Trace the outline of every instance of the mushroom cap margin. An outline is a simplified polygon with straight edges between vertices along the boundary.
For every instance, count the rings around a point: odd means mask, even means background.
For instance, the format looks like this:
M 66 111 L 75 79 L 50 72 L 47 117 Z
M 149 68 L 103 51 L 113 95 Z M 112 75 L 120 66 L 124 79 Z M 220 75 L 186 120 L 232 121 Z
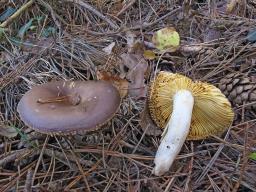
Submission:
M 190 91 L 194 97 L 194 104 L 191 122 L 190 131 L 188 135 L 187 140 L 197 140 L 206 138 L 211 135 L 219 135 L 223 133 L 231 124 L 233 120 L 234 116 L 234 112 L 232 110 L 231 105 L 227 98 L 221 92 L 218 88 L 210 84 L 198 81 L 194 82 L 189 78 L 179 74 L 175 74 L 168 72 L 160 72 L 157 76 L 155 80 L 150 86 L 148 100 L 150 113 L 153 120 L 159 127 L 164 128 L 172 113 L 173 99 L 174 94 L 179 90 L 185 89 Z
M 21 119 L 26 125 L 39 132 L 51 135 L 72 135 L 78 133 L 84 133 L 98 130 L 100 128 L 111 119 L 112 119 L 119 107 L 121 100 L 118 90 L 110 83 L 101 81 L 57 81 L 55 82 L 50 82 L 35 86 L 32 89 L 25 93 L 18 104 L 17 109 Z M 74 105 L 66 103 L 52 103 L 42 104 L 38 103 L 38 99 L 48 99 L 60 96 L 66 96 L 72 94 L 76 94 L 80 97 L 80 101 L 78 105 Z

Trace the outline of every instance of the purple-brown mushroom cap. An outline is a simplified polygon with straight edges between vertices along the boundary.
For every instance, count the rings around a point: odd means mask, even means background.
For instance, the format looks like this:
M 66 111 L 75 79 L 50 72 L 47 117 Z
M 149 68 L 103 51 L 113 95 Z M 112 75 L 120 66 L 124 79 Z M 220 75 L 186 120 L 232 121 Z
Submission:
M 110 83 L 102 81 L 59 81 L 42 84 L 34 87 L 25 94 L 21 99 L 18 105 L 17 110 L 21 119 L 26 125 L 39 132 L 52 135 L 56 134 L 65 135 L 88 132 L 89 131 L 95 131 L 110 120 L 115 114 L 119 107 L 121 100 L 118 90 Z M 53 100 L 57 98 L 65 98 L 69 98 L 60 102 L 59 101 L 47 102 L 42 103 L 41 101 Z

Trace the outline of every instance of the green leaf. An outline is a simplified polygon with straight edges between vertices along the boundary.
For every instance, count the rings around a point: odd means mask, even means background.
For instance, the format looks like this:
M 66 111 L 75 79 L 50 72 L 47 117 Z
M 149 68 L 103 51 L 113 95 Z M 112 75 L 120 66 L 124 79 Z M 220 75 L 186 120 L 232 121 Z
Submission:
M 56 33 L 56 28 L 52 27 L 49 26 L 49 27 L 43 29 L 42 32 L 42 36 L 44 37 L 48 37 Z
M 0 41 L 4 36 L 5 30 L 3 30 L 5 29 L 0 27 Z
M 180 38 L 179 33 L 174 29 L 176 28 L 171 27 L 167 27 L 162 29 L 161 29 L 155 32 L 152 39 L 153 44 L 157 47 L 156 48 L 160 50 L 161 51 L 175 52 L 178 48 L 180 44 Z
M 20 40 L 20 39 L 13 37 L 9 37 L 9 39 L 14 45 L 19 46 L 23 45 L 23 41 Z
M 18 37 L 23 38 L 25 34 L 29 29 L 32 25 L 33 24 L 34 18 L 33 18 L 28 21 L 30 22 L 28 22 L 20 28 L 20 29 L 18 33 Z
M 21 27 L 18 33 L 18 38 L 19 36 L 22 40 L 24 36 L 27 31 L 31 29 L 31 30 L 36 28 L 39 22 L 40 23 L 43 19 L 45 17 L 40 16 L 38 17 L 36 17 L 29 20 L 26 24 Z
M 35 148 L 37 148 L 36 144 L 35 143 L 30 141 L 26 133 L 25 135 L 19 128 L 15 127 L 13 127 L 19 135 L 20 135 L 21 139 L 22 140 L 29 143 L 29 144 Z
M 0 16 L 0 22 L 3 22 L 4 21 L 13 14 L 13 13 L 17 10 L 11 7 L 7 7 L 7 8 Z
M 256 152 L 252 152 L 249 156 L 250 159 L 255 160 L 256 160 Z

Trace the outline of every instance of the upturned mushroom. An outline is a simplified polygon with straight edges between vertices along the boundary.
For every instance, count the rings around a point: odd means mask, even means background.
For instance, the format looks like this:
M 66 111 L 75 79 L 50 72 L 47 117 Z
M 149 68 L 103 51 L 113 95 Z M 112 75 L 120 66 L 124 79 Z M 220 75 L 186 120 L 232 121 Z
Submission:
M 42 84 L 34 87 L 23 96 L 18 104 L 17 109 L 21 119 L 26 125 L 39 132 L 52 135 L 67 135 L 79 133 L 83 133 L 97 130 L 104 124 L 114 116 L 119 107 L 121 99 L 118 90 L 110 83 L 102 81 L 58 81 Z
M 167 72 L 160 72 L 151 86 L 149 94 L 149 108 L 151 116 L 154 121 L 159 127 L 164 128 L 160 145 L 158 149 L 154 160 L 155 166 L 152 173 L 158 176 L 162 175 L 169 170 L 173 162 L 180 151 L 186 139 L 191 140 L 197 140 L 206 138 L 211 135 L 220 135 L 230 126 L 233 120 L 234 114 L 232 110 L 230 102 L 226 98 L 219 89 L 212 85 L 198 81 L 194 82 L 189 78 L 179 74 L 175 74 Z

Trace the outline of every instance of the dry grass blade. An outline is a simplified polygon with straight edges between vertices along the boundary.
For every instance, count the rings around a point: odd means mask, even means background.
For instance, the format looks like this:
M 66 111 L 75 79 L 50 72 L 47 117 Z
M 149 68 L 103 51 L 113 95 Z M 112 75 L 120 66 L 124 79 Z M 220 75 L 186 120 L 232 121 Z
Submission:
M 10 16 L 7 20 L 0 24 L 0 28 L 4 28 L 8 26 L 11 22 L 21 14 L 27 9 L 34 3 L 34 0 L 31 0 L 29 1 L 18 9 L 14 14 Z

